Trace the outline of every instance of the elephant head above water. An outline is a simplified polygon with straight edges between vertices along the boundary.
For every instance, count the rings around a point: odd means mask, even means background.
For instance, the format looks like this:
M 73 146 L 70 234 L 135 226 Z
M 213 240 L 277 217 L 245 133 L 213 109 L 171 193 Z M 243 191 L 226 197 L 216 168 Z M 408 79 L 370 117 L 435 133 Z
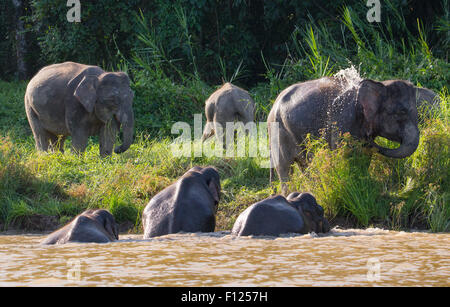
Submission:
M 215 228 L 215 215 L 219 201 L 221 188 L 219 174 L 215 168 L 211 167 L 201 167 L 195 166 L 186 172 L 180 179 L 157 194 L 153 197 L 143 211 L 142 223 L 144 228 L 144 239 L 169 234 L 181 232 L 213 232 Z
M 330 229 L 328 222 L 324 217 L 324 212 L 322 207 L 318 205 L 315 199 L 311 194 L 294 192 L 286 198 L 280 195 L 272 196 L 256 203 L 250 206 L 241 213 L 236 220 L 231 233 L 238 236 L 278 236 L 282 234 L 295 233 L 306 234 L 310 232 L 321 233 L 327 233 Z
M 116 241 L 119 237 L 118 232 L 118 227 L 113 216 L 109 211 L 102 209 L 92 210 L 94 209 L 88 209 L 74 218 L 70 223 L 50 234 L 40 243 L 43 244 L 63 244 L 71 242 L 88 243 L 104 243 Z
M 79 153 L 85 150 L 89 135 L 99 135 L 100 154 L 104 156 L 111 155 L 117 134 L 122 126 L 123 134 L 122 145 L 114 149 L 116 153 L 124 152 L 129 148 L 133 140 L 134 122 L 134 116 L 132 105 L 134 95 L 130 87 L 130 80 L 124 72 L 106 72 L 96 66 L 91 66 L 70 62 L 46 66 L 32 78 L 27 87 L 25 98 L 25 108 L 38 150 L 46 151 L 52 146 L 62 151 L 65 138 L 70 135 L 72 139 L 72 148 Z
M 286 198 L 289 203 L 296 208 L 299 213 L 302 217 L 305 223 L 305 229 L 309 232 L 313 231 L 317 233 L 325 233 L 330 231 L 330 227 L 327 219 L 324 218 L 324 211 L 322 207 L 317 202 L 314 196 L 309 193 L 305 193 L 293 192 Z
M 354 137 L 365 140 L 370 144 L 376 147 L 380 153 L 388 157 L 397 158 L 403 158 L 413 154 L 419 143 L 418 117 L 416 103 L 416 89 L 410 82 L 401 80 L 394 80 L 379 82 L 366 79 L 351 87 L 343 87 L 341 79 L 334 77 L 326 77 L 320 79 L 294 84 L 282 91 L 276 100 L 268 117 L 269 135 L 274 135 L 273 127 L 278 127 L 278 138 L 271 137 L 270 144 L 270 152 L 272 164 L 276 169 L 282 184 L 283 194 L 287 192 L 286 183 L 289 179 L 292 164 L 297 161 L 302 168 L 306 160 L 303 142 L 308 134 L 318 137 L 325 136 L 331 148 L 335 148 L 339 133 L 349 132 Z M 395 149 L 384 148 L 374 143 L 374 139 L 379 136 L 400 143 L 399 147 Z M 271 180 L 273 172 L 271 168 Z

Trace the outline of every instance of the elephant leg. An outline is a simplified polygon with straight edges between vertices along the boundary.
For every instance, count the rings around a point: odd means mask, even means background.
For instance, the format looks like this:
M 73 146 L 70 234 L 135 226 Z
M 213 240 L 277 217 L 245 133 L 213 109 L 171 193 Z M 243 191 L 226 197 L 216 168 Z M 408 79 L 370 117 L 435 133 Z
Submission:
M 64 153 L 64 144 L 67 137 L 65 136 L 60 136 L 58 140 L 57 146 L 58 150 L 62 153 Z
M 85 151 L 88 141 L 89 134 L 88 133 L 85 129 L 79 128 L 72 131 L 72 150 L 75 152 L 79 154 Z
M 305 170 L 308 166 L 309 162 L 311 161 L 313 157 L 312 153 L 307 153 L 303 145 L 300 147 L 300 151 L 296 158 L 295 157 L 295 162 L 296 162 L 298 166 L 300 171 L 301 171 Z
M 222 146 L 225 150 L 224 130 L 225 132 L 226 126 L 222 125 L 224 124 L 215 120 L 214 123 L 214 130 L 216 138 L 216 143 L 218 144 L 222 144 Z
M 111 155 L 113 150 L 119 128 L 118 124 L 115 120 L 111 120 L 100 128 L 99 138 L 99 142 L 100 156 L 103 157 Z
M 282 154 L 280 154 L 279 164 L 276 166 L 276 170 L 280 180 L 281 186 L 281 191 L 283 195 L 287 196 L 288 194 L 288 183 L 290 179 L 290 177 L 292 173 L 292 165 L 294 161 L 294 157 L 288 155 L 286 156 Z
M 47 131 L 41 124 L 41 123 L 33 109 L 26 107 L 26 112 L 33 135 L 34 136 L 36 149 L 39 151 L 47 151 L 49 148 L 49 142 L 54 136 L 54 135 Z
M 236 135 L 235 116 L 234 114 L 227 114 L 224 112 L 218 112 L 215 116 L 214 122 L 215 126 L 215 131 L 216 137 L 218 142 L 221 142 L 224 150 L 229 151 L 229 153 L 233 152 L 233 149 L 236 137 L 234 136 Z
M 64 145 L 66 138 L 66 136 L 61 136 L 51 135 L 50 140 L 49 146 L 54 150 L 64 153 Z
M 279 147 L 271 143 L 271 158 L 273 159 L 274 165 L 280 180 L 281 186 L 281 191 L 283 195 L 287 195 L 288 191 L 287 183 L 289 182 L 290 176 L 292 173 L 292 165 L 297 155 L 298 151 L 297 145 L 293 142 L 292 137 L 284 128 L 280 127 L 279 130 Z

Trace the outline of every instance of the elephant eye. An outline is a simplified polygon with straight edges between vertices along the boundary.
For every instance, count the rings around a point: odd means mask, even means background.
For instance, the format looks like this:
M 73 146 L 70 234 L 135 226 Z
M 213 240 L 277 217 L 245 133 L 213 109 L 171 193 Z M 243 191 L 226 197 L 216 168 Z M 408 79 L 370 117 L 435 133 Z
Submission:
M 403 106 L 399 106 L 393 110 L 394 116 L 398 118 L 403 118 L 407 116 L 408 114 L 408 110 L 407 108 Z
M 397 113 L 397 117 L 402 118 L 404 118 L 407 114 L 408 113 L 407 110 L 401 110 Z
M 108 105 L 113 107 L 117 107 L 120 103 L 114 96 L 111 96 L 107 98 L 106 97 L 105 101 Z

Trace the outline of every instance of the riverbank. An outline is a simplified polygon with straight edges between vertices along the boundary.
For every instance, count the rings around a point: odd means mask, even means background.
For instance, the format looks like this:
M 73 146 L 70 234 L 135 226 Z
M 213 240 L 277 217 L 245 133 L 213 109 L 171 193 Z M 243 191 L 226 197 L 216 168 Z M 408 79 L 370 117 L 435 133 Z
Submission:
M 217 168 L 221 177 L 222 193 L 216 219 L 216 231 L 230 230 L 237 216 L 250 205 L 271 195 L 272 191 L 269 184 L 269 169 L 261 167 L 265 157 L 222 158 L 218 157 L 174 157 L 171 150 L 171 138 L 152 138 L 142 133 L 138 134 L 132 147 L 123 154 L 101 159 L 98 154 L 98 144 L 92 138 L 85 153 L 79 157 L 70 151 L 70 142 L 66 142 L 65 153 L 40 153 L 35 151 L 33 138 L 27 134 L 26 129 L 16 125 L 17 129 L 4 132 L 0 139 L 0 216 L 1 230 L 18 229 L 44 231 L 53 230 L 67 223 L 75 216 L 87 208 L 106 208 L 112 213 L 124 232 L 141 233 L 141 214 L 149 200 L 157 193 L 173 182 L 194 165 L 211 165 Z M 450 128 L 448 124 L 448 96 L 442 96 L 443 101 L 439 110 L 420 124 L 421 140 L 418 148 L 412 156 L 401 160 L 388 159 L 378 154 L 371 154 L 360 144 L 344 135 L 341 147 L 331 152 L 321 140 L 310 140 L 306 146 L 314 155 L 307 169 L 301 172 L 296 165 L 290 185 L 291 191 L 308 191 L 314 194 L 332 225 L 348 228 L 366 228 L 372 226 L 388 229 L 426 229 L 435 232 L 449 231 L 450 210 L 449 205 L 449 158 Z M 20 129 L 26 131 L 21 136 Z

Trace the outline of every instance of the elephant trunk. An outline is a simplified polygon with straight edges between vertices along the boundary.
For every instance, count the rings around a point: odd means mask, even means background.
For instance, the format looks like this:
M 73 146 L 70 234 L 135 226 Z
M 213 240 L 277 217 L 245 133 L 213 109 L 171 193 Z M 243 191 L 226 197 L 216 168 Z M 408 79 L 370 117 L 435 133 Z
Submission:
M 375 144 L 375 147 L 377 147 L 380 153 L 388 157 L 393 158 L 397 158 L 399 159 L 407 157 L 413 154 L 417 148 L 419 143 L 420 136 L 418 127 L 412 124 L 407 124 L 404 129 L 404 133 L 401 139 L 401 145 L 395 149 L 391 149 L 385 148 Z
M 122 127 L 123 132 L 122 139 L 122 144 L 119 146 L 115 148 L 115 153 L 121 153 L 127 150 L 131 145 L 133 141 L 134 125 L 134 116 L 133 111 L 131 106 L 124 111 L 119 113 L 117 118 L 120 123 Z

